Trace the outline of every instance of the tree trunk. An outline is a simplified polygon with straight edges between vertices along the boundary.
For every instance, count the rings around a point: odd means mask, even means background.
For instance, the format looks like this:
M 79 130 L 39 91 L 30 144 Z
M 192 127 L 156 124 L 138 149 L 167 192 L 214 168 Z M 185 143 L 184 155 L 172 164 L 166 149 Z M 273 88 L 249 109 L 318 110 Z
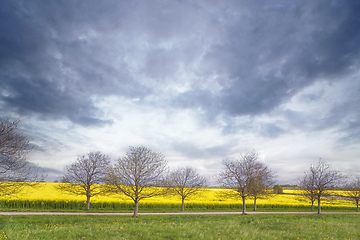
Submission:
M 86 210 L 89 210 L 90 204 L 90 196 L 88 195 L 87 197 Z
M 138 210 L 139 200 L 137 199 L 133 201 L 135 202 L 135 208 L 134 213 L 132 217 L 136 218 L 138 214 Z
M 311 199 L 311 211 L 314 211 L 314 199 Z
M 358 213 L 359 209 L 359 201 L 356 201 L 357 206 L 357 210 L 356 210 Z
M 319 196 L 318 201 L 318 214 L 322 213 L 321 212 L 321 201 Z
M 256 203 L 257 197 L 255 195 L 254 200 L 254 211 L 256 211 Z
M 181 211 L 184 211 L 184 198 L 182 198 L 182 202 Z
M 246 211 L 245 198 L 246 197 L 242 197 L 243 203 L 243 207 L 242 214 L 245 214 Z

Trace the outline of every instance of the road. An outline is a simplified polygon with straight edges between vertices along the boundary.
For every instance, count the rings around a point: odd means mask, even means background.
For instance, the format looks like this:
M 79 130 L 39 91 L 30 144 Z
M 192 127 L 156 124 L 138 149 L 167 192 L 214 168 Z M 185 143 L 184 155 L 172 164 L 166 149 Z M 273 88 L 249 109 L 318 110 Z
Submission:
M 98 213 L 88 212 L 90 213 L 84 212 L 0 212 L 0 215 L 128 215 L 130 216 L 134 213 Z M 212 215 L 227 214 L 242 214 L 242 212 L 174 212 L 172 213 L 140 213 L 137 215 L 209 215 L 214 214 Z M 317 214 L 317 212 L 246 212 L 246 214 Z M 322 214 L 360 214 L 360 212 L 322 212 Z

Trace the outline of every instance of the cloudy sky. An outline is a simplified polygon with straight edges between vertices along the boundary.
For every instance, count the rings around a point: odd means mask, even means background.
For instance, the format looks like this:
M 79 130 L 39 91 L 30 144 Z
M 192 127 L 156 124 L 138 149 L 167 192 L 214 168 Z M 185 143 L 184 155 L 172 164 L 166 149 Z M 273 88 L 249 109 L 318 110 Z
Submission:
M 91 150 L 98 150 L 111 156 L 114 161 L 128 150 L 129 146 L 144 146 L 164 154 L 171 168 L 188 165 L 195 167 L 202 174 L 210 177 L 221 169 L 223 159 L 235 159 L 241 154 L 253 149 L 260 153 L 260 159 L 277 173 L 277 180 L 279 184 L 295 183 L 311 163 L 316 163 L 320 157 L 345 174 L 360 174 L 360 2 L 356 0 L 322 1 L 211 0 L 97 1 L 28 1 L 0 0 L 0 118 L 21 119 L 21 128 L 32 140 L 34 148 L 28 160 L 39 165 L 49 174 L 47 181 L 59 179 L 63 168 Z

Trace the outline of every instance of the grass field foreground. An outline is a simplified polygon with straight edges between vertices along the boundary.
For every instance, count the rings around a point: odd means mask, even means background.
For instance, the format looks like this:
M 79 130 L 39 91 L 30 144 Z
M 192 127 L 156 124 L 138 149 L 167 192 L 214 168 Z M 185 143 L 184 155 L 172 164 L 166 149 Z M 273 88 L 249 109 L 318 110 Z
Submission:
M 316 215 L 294 214 L 268 214 L 266 215 L 193 215 L 179 216 L 175 215 L 149 216 L 141 216 L 135 219 L 128 216 L 16 216 L 0 216 L 0 239 L 217 239 L 322 239 L 360 239 L 360 233 L 358 229 L 359 216 L 354 214 L 338 214 Z

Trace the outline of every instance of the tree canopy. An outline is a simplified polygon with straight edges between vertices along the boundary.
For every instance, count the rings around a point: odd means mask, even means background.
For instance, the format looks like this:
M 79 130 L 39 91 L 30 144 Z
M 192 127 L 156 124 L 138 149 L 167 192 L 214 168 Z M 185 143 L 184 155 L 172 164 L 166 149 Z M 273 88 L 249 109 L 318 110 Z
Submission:
M 324 160 L 320 159 L 316 165 L 310 165 L 309 169 L 305 172 L 303 177 L 299 180 L 299 186 L 302 191 L 304 196 L 310 198 L 313 206 L 314 199 L 318 204 L 318 213 L 321 214 L 321 197 L 327 195 L 332 186 L 339 183 L 339 182 L 343 177 L 339 171 L 332 169 L 330 165 L 325 162 Z
M 87 202 L 86 209 L 88 210 L 90 206 L 90 198 L 96 195 L 102 194 L 105 190 L 104 186 L 99 184 L 104 183 L 104 178 L 106 174 L 108 165 L 110 164 L 109 156 L 105 155 L 98 151 L 91 151 L 87 155 L 79 156 L 75 162 L 65 167 L 65 174 L 62 178 L 62 182 L 57 186 L 60 190 L 71 193 L 77 195 L 85 195 L 87 198 Z
M 165 194 L 165 174 L 167 170 L 167 163 L 162 154 L 153 151 L 143 146 L 138 147 L 131 147 L 125 156 L 119 158 L 116 164 L 110 168 L 107 174 L 106 181 L 109 186 L 109 191 L 116 193 L 122 194 L 130 198 L 134 201 L 135 207 L 133 218 L 138 216 L 138 204 L 141 199 L 148 198 Z
M 175 170 L 171 171 L 168 177 L 166 182 L 171 194 L 177 195 L 181 197 L 182 201 L 181 211 L 184 211 L 184 203 L 185 199 L 191 196 L 196 194 L 200 189 L 206 186 L 207 182 L 205 177 L 199 175 L 194 168 L 188 166 L 186 167 L 182 167 Z
M 29 143 L 29 138 L 24 134 L 18 130 L 19 120 L 14 121 L 2 120 L 0 122 L 0 196 L 16 194 L 22 191 L 25 186 L 34 186 L 32 182 L 36 182 L 38 179 L 37 170 L 37 166 L 27 161 L 27 155 L 32 149 Z
M 241 198 L 243 201 L 243 209 L 242 211 L 244 215 L 246 210 L 245 199 L 249 196 L 256 196 L 260 195 L 263 191 L 264 187 L 272 181 L 273 176 L 271 172 L 265 165 L 258 161 L 258 153 L 253 151 L 248 153 L 240 155 L 238 159 L 233 161 L 225 160 L 223 163 L 225 167 L 225 170 L 221 172 L 218 177 L 218 182 L 224 187 L 228 189 L 228 191 L 221 193 L 221 197 L 226 198 Z

